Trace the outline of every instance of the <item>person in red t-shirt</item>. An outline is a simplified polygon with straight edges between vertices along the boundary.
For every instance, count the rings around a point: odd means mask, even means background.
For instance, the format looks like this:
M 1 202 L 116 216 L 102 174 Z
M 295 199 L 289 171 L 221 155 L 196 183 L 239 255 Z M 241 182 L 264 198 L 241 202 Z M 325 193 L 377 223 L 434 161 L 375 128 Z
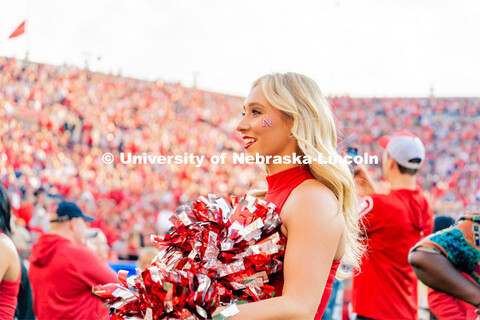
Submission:
M 85 245 L 87 222 L 93 219 L 84 215 L 80 209 L 72 202 L 61 202 L 52 218 L 50 226 L 51 233 L 41 235 L 37 243 L 33 246 L 29 274 L 34 296 L 34 310 L 38 320 L 69 319 L 108 319 L 108 309 L 103 306 L 103 301 L 92 293 L 92 286 L 100 284 L 118 282 L 116 275 L 102 259 L 92 250 Z
M 392 136 L 384 136 L 379 139 L 379 144 L 384 150 L 382 167 L 385 180 L 390 184 L 390 192 L 386 194 L 375 193 L 375 185 L 363 167 L 358 167 L 356 178 L 357 184 L 364 193 L 361 203 L 361 220 L 365 228 L 365 233 L 367 248 L 367 253 L 363 256 L 360 273 L 353 278 L 352 297 L 353 310 L 357 315 L 357 319 L 418 319 L 417 279 L 408 261 L 409 249 L 425 236 L 431 233 L 433 229 L 433 212 L 426 199 L 416 185 L 416 173 L 425 158 L 425 148 L 419 138 L 409 133 L 402 132 Z

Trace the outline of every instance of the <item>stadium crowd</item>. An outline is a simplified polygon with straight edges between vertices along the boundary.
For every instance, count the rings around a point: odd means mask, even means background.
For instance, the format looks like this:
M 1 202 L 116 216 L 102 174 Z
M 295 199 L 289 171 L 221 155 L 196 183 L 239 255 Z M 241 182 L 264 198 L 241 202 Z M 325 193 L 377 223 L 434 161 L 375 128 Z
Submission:
M 214 165 L 207 161 L 199 168 L 189 165 L 126 165 L 119 162 L 120 152 L 172 155 L 194 154 L 210 156 L 222 152 L 243 152 L 242 142 L 234 129 L 240 117 L 239 108 L 243 102 L 242 98 L 183 87 L 176 83 L 151 82 L 95 73 L 74 67 L 45 65 L 32 63 L 26 66 L 16 59 L 0 58 L 0 180 L 12 197 L 12 205 L 17 219 L 19 248 L 27 252 L 40 233 L 48 231 L 48 214 L 60 200 L 73 201 L 97 220 L 91 225 L 104 231 L 114 257 L 126 258 L 135 257 L 140 247 L 148 245 L 150 234 L 164 232 L 167 226 L 166 217 L 181 203 L 195 199 L 201 194 L 240 194 L 256 186 L 249 183 L 262 173 L 255 165 Z M 395 129 L 411 131 L 425 143 L 427 159 L 419 174 L 419 182 L 428 195 L 436 214 L 457 217 L 460 213 L 478 211 L 480 196 L 480 98 L 367 98 L 331 97 L 331 102 L 342 136 L 341 147 L 356 146 L 361 154 L 365 152 L 381 156 L 381 151 L 375 142 L 376 138 Z M 108 165 L 102 162 L 102 155 L 107 152 L 115 155 L 115 163 Z M 381 177 L 381 166 L 368 166 L 374 176 Z

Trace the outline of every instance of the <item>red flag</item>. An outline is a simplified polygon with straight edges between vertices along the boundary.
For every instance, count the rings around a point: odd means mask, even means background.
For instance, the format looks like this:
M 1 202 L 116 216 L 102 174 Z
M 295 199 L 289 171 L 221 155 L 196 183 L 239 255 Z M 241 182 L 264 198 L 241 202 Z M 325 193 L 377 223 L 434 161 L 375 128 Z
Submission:
M 17 37 L 21 35 L 25 32 L 25 22 L 27 21 L 23 21 L 15 30 L 9 37 L 9 39 Z

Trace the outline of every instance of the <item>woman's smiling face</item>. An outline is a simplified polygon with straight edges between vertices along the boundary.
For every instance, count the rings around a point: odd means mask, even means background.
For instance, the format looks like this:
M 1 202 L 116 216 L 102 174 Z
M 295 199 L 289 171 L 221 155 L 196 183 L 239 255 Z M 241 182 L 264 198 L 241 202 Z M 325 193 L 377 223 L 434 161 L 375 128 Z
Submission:
M 295 139 L 289 137 L 293 123 L 279 110 L 273 107 L 266 99 L 260 85 L 252 89 L 245 101 L 243 108 L 244 108 L 243 116 L 236 129 L 241 133 L 247 153 L 253 155 L 257 153 L 263 156 L 271 155 L 273 156 L 278 155 L 282 156 L 287 155 L 292 155 L 296 150 L 296 143 Z

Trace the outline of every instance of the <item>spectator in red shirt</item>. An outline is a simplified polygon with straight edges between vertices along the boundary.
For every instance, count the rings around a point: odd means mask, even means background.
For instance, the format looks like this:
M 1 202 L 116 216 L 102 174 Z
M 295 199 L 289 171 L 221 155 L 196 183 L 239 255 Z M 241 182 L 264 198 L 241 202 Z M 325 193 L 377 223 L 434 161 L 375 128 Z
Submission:
M 108 309 L 103 306 L 103 301 L 91 293 L 93 285 L 118 281 L 115 274 L 99 256 L 85 245 L 87 221 L 94 220 L 84 215 L 76 204 L 69 202 L 61 202 L 51 220 L 51 233 L 41 235 L 37 244 L 33 247 L 31 259 L 30 278 L 33 289 L 35 314 L 39 320 L 46 319 L 108 319 Z
M 416 173 L 425 158 L 425 151 L 424 146 L 420 139 L 408 133 L 400 133 L 393 136 L 384 136 L 379 139 L 379 145 L 385 149 L 382 166 L 385 179 L 390 185 L 390 192 L 386 194 L 375 193 L 375 186 L 365 169 L 359 167 L 356 177 L 357 184 L 364 189 L 367 195 L 362 199 L 361 210 L 361 217 L 365 230 L 367 253 L 363 256 L 360 273 L 353 278 L 352 298 L 353 310 L 357 315 L 357 319 L 418 319 L 417 279 L 408 261 L 408 254 L 411 247 L 426 235 L 430 234 L 433 228 L 433 213 L 421 190 L 416 187 Z

